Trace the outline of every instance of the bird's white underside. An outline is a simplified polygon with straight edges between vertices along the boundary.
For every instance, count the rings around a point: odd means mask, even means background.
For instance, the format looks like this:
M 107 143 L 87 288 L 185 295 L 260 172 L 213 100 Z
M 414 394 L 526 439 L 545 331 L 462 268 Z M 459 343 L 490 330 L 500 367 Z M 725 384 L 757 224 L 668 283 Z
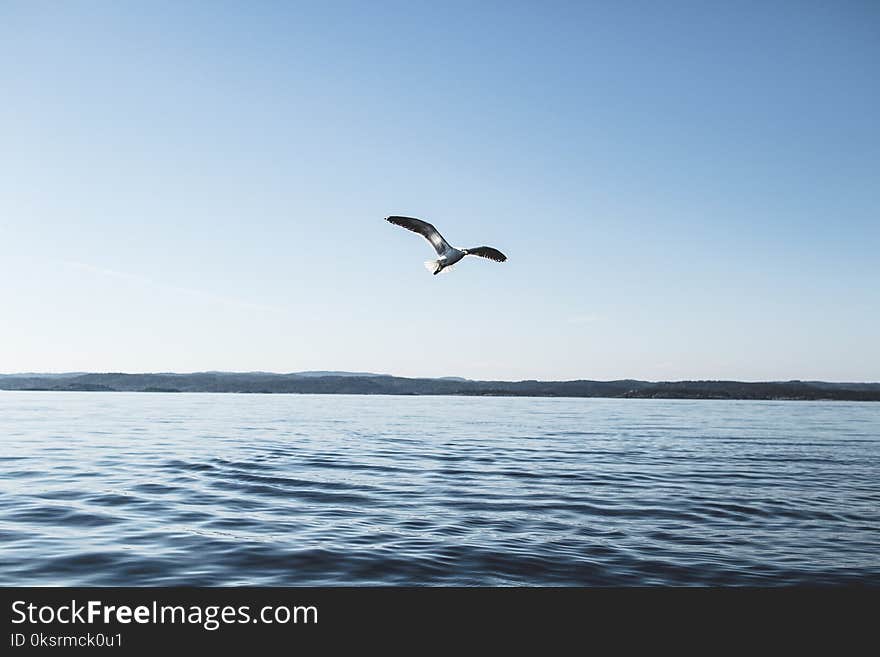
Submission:
M 437 260 L 430 260 L 424 262 L 424 266 L 432 275 L 437 268 L 441 261 Z M 447 273 L 451 271 L 455 268 L 455 264 L 446 266 L 438 273 L 443 274 Z

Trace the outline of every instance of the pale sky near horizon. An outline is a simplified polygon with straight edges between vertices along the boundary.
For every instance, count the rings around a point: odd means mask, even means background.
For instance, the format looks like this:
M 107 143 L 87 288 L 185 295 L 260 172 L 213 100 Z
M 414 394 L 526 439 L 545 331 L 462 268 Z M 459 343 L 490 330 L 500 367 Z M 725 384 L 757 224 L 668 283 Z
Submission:
M 880 380 L 880 6 L 874 2 L 308 2 L 6 2 L 0 12 L 0 372 L 53 371 L 345 370 L 488 379 L 769 379 Z M 450 274 L 433 277 L 421 265 L 434 254 L 423 238 L 381 220 L 392 213 L 431 220 L 453 245 L 494 245 L 510 257 L 505 264 L 469 257 Z

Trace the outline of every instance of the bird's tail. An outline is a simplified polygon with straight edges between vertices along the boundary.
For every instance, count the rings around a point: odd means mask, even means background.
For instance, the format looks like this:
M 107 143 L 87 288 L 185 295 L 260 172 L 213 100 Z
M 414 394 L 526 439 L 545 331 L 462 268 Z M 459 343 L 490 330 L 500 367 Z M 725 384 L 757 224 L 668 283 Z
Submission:
M 427 270 L 433 274 L 437 273 L 438 266 L 439 268 L 442 261 L 436 260 L 424 261 L 424 265 Z M 454 269 L 454 265 L 448 265 L 444 267 L 439 273 L 442 274 L 450 273 Z

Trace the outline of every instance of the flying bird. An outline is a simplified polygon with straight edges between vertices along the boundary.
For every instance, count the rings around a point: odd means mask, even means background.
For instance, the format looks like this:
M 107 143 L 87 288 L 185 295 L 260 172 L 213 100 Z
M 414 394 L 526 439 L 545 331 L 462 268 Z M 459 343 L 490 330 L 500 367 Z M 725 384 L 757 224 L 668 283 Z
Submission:
M 415 218 L 400 216 L 390 216 L 385 219 L 391 223 L 420 234 L 429 241 L 439 256 L 437 260 L 425 261 L 425 267 L 435 275 L 459 262 L 467 255 L 472 255 L 486 258 L 499 262 L 503 262 L 507 259 L 505 255 L 496 249 L 486 246 L 467 248 L 457 248 L 450 245 L 442 236 L 432 224 Z

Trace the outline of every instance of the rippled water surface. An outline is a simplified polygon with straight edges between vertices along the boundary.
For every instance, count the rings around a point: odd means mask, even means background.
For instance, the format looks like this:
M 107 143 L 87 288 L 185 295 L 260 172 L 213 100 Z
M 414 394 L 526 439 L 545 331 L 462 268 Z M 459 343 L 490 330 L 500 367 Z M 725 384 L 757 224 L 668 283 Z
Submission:
M 0 585 L 292 585 L 303 584 L 582 585 L 749 585 L 809 583 L 880 584 L 880 403 L 853 403 L 199 394 L 0 392 Z

